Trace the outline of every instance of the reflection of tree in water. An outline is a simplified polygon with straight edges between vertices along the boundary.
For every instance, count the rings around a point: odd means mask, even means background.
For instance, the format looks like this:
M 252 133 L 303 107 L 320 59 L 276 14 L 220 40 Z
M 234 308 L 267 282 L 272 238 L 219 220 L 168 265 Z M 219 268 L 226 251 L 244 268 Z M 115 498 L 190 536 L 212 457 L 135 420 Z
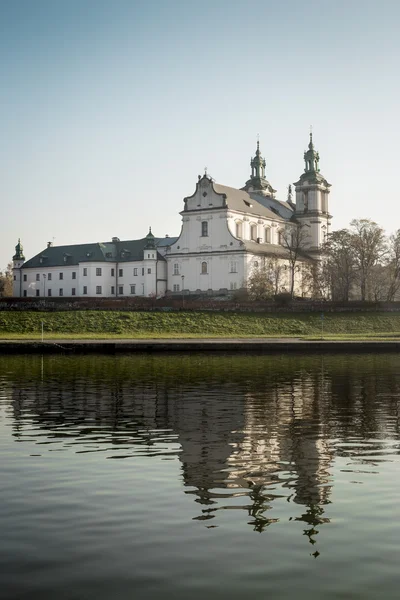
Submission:
M 291 520 L 304 523 L 303 533 L 315 548 L 322 525 L 330 522 L 326 512 L 331 490 L 330 471 L 334 455 L 345 452 L 336 441 L 354 438 L 360 441 L 372 436 L 384 439 L 388 428 L 398 436 L 398 403 L 393 399 L 400 390 L 399 364 L 370 365 L 363 356 L 362 361 L 312 358 L 308 363 L 286 361 L 278 357 L 254 357 L 243 369 L 240 357 L 230 360 L 214 357 L 201 366 L 194 357 L 187 372 L 173 371 L 180 359 L 167 363 L 161 372 L 153 367 L 139 376 L 133 358 L 122 363 L 112 358 L 114 366 L 107 371 L 104 360 L 100 366 L 81 358 L 70 371 L 67 382 L 62 368 L 57 371 L 52 363 L 51 376 L 35 377 L 28 370 L 24 379 L 20 372 L 13 388 L 14 435 L 20 438 L 26 435 L 24 424 L 29 420 L 30 437 L 36 425 L 40 428 L 42 442 L 63 444 L 78 451 L 97 451 L 103 449 L 117 456 L 161 456 L 168 453 L 179 457 L 186 494 L 193 496 L 199 510 L 194 519 L 215 523 L 221 510 L 241 511 L 254 531 L 265 532 L 269 525 L 279 522 L 279 503 L 286 499 L 302 508 Z M 363 448 L 353 444 L 350 455 L 365 459 Z

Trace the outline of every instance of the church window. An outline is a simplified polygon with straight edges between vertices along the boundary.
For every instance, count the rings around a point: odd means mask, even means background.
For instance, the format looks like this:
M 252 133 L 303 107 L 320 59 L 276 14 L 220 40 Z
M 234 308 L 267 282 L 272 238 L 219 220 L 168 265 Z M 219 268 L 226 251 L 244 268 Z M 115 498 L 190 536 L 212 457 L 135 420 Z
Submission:
M 236 237 L 241 238 L 242 238 L 242 222 L 236 222 Z
M 237 273 L 237 262 L 235 261 L 231 261 L 230 264 L 230 273 Z
M 266 243 L 270 243 L 271 241 L 271 230 L 268 226 L 264 231 L 264 242 Z
M 76 288 L 72 288 L 71 292 L 72 290 L 72 296 L 75 296 L 76 294 Z
M 40 291 L 38 290 L 36 290 L 36 297 L 39 297 L 40 295 Z
M 83 295 L 87 295 L 87 286 L 83 286 Z
M 201 274 L 207 274 L 208 272 L 208 267 L 207 262 L 202 262 L 201 265 Z
M 230 289 L 232 290 L 236 290 L 237 288 L 237 283 L 235 282 L 230 282 Z
M 202 237 L 207 237 L 208 235 L 208 223 L 207 221 L 203 221 L 201 224 L 201 232 Z
M 308 212 L 308 191 L 305 191 L 303 196 L 304 200 L 304 212 Z
M 100 268 L 96 268 L 96 276 L 101 276 L 102 274 L 102 269 Z
M 278 243 L 279 245 L 283 245 L 284 240 L 283 237 L 283 233 L 284 232 L 280 231 L 278 233 Z
M 63 273 L 59 273 L 59 279 L 62 280 L 63 280 Z
M 23 292 L 23 296 L 26 297 L 27 295 L 27 290 L 24 290 Z
M 177 263 L 175 263 L 173 267 L 173 274 L 175 275 L 179 275 L 179 264 Z
M 26 282 L 27 280 L 27 276 L 25 273 L 23 276 L 23 281 Z
M 137 294 L 136 293 L 136 285 L 134 284 L 130 286 L 130 293 L 133 295 Z
M 180 285 L 178 284 L 174 284 L 173 287 L 173 291 L 175 292 L 179 292 L 180 290 Z
M 40 281 L 40 274 L 36 274 L 36 281 Z
M 101 293 L 102 295 L 102 286 L 96 286 L 96 294 L 100 295 Z
M 115 286 L 111 286 L 111 295 L 115 295 Z
M 17 278 L 16 279 L 16 275 L 15 274 L 13 278 L 14 280 L 15 282 Z
M 76 272 L 72 272 L 72 279 L 76 279 Z
M 48 273 L 48 281 L 51 281 L 52 279 L 52 273 Z
M 83 268 L 83 276 L 87 276 L 87 272 L 88 272 L 87 268 Z
M 63 288 L 60 288 L 59 291 L 59 296 L 63 296 Z
M 134 276 L 138 276 L 138 268 L 134 268 L 133 270 L 133 274 Z
M 52 295 L 52 290 L 50 289 L 48 289 L 48 292 L 47 294 L 50 298 Z
M 321 204 L 322 212 L 326 213 L 327 211 L 327 196 L 326 192 L 321 192 Z
M 114 277 L 115 275 L 115 269 L 113 268 L 111 268 L 111 277 Z
M 118 286 L 118 293 L 119 295 L 123 295 L 124 291 L 123 286 Z
M 144 266 L 142 269 L 142 276 L 144 276 L 145 272 Z
M 151 268 L 148 268 L 147 271 L 148 274 L 151 274 Z
M 119 269 L 118 271 L 118 275 L 119 277 L 123 277 L 123 269 Z
M 257 241 L 257 228 L 256 224 L 251 224 L 250 227 L 250 239 L 253 241 Z

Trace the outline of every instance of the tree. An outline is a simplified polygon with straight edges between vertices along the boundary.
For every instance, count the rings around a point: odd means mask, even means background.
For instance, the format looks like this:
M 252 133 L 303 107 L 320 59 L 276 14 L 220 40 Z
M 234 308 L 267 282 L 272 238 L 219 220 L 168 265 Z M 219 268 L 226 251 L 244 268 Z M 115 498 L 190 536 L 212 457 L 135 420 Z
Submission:
M 288 256 L 290 279 L 290 295 L 293 299 L 294 291 L 296 266 L 303 253 L 306 251 L 309 246 L 310 241 L 309 230 L 309 226 L 302 224 L 292 223 L 285 226 L 284 228 L 280 233 L 281 244 L 288 252 Z
M 282 262 L 282 260 L 276 256 L 271 256 L 266 262 L 266 269 L 269 274 L 269 278 L 273 288 L 273 295 L 276 296 L 280 291 L 281 284 L 285 268 L 285 266 Z
M 359 277 L 361 297 L 363 301 L 367 300 L 369 279 L 372 273 L 373 267 L 381 262 L 387 253 L 387 245 L 384 230 L 374 222 L 368 219 L 353 219 L 350 224 L 351 228 L 350 232 L 351 238 L 351 244 L 353 249 Z
M 388 282 L 387 294 L 386 297 L 387 301 L 394 301 L 396 295 L 400 288 L 400 229 L 390 236 L 388 244 L 387 266 L 386 266 Z
M 351 291 L 357 279 L 357 267 L 355 251 L 353 245 L 351 233 L 347 229 L 343 229 L 330 233 L 323 247 L 323 254 L 324 258 L 322 268 L 326 284 L 330 289 L 333 300 L 349 301 Z
M 249 295 L 252 300 L 266 300 L 272 297 L 274 291 L 273 284 L 270 278 L 270 272 L 265 262 L 264 264 L 254 268 L 253 269 L 248 279 L 247 286 Z
M 0 296 L 7 296 L 9 297 L 13 295 L 13 274 L 12 267 L 13 269 L 12 263 L 9 263 L 5 271 L 4 272 L 0 271 Z

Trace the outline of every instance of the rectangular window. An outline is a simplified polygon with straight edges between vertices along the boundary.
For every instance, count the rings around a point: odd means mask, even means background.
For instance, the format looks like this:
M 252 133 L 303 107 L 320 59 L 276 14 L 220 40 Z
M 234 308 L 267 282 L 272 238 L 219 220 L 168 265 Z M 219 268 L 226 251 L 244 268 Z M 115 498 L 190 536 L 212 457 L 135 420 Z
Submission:
M 133 275 L 136 276 L 138 275 L 138 268 L 134 268 L 133 271 Z
M 59 296 L 63 296 L 63 288 L 60 288 L 59 291 Z
M 236 290 L 237 288 L 237 283 L 235 282 L 231 282 L 230 285 L 230 289 L 232 290 Z
M 115 286 L 111 286 L 111 295 L 115 295 Z
M 27 290 L 24 290 L 23 292 L 23 296 L 26 297 L 27 295 Z
M 179 275 L 179 264 L 175 263 L 173 267 L 173 275 Z
M 83 268 L 83 276 L 87 276 L 87 268 Z
M 72 292 L 71 290 L 72 296 L 74 296 L 76 295 L 76 288 L 72 288 Z
M 231 261 L 230 264 L 230 273 L 237 273 L 237 262 L 235 261 Z
M 115 269 L 113 268 L 111 268 L 111 276 L 114 277 L 115 275 Z
M 178 284 L 174 284 L 173 287 L 173 291 L 175 292 L 179 292 L 180 290 L 180 285 Z
M 136 294 L 136 285 L 131 285 L 130 288 L 131 292 L 129 293 L 133 294 Z
M 50 298 L 52 295 L 52 290 L 50 289 L 48 289 L 47 294 Z
M 26 282 L 27 280 L 27 276 L 25 273 L 23 276 L 23 281 Z
M 17 278 L 16 279 L 16 275 L 15 274 L 13 278 L 14 280 L 15 282 Z
M 48 273 L 48 281 L 51 281 L 52 279 L 52 273 Z
M 119 269 L 118 274 L 119 277 L 123 277 L 123 269 Z
M 72 272 L 72 279 L 75 280 L 76 278 L 76 272 Z
M 40 295 L 40 291 L 38 290 L 36 290 L 36 297 L 39 297 Z
M 63 273 L 59 273 L 59 280 L 63 280 Z
M 147 271 L 148 274 L 151 274 L 151 268 L 148 268 Z
M 87 286 L 83 286 L 83 295 L 87 295 Z
M 96 268 L 96 276 L 101 276 L 102 274 L 102 269 L 100 268 Z
M 207 221 L 203 221 L 201 224 L 201 228 L 202 234 L 201 232 L 202 237 L 207 237 L 208 235 L 208 223 Z
M 40 274 L 36 274 L 36 281 L 40 281 Z
M 124 291 L 123 293 L 123 286 L 119 286 L 118 289 L 118 293 L 119 295 L 123 295 Z
M 96 294 L 102 294 L 102 286 L 96 286 Z
M 145 269 L 143 268 L 142 268 L 142 275 L 143 277 L 145 273 Z

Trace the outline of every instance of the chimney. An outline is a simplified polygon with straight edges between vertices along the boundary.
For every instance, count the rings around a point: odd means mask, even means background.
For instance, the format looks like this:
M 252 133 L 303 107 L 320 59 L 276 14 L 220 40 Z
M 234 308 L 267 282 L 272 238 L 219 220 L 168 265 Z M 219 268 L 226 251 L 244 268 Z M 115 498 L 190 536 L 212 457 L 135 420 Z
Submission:
M 53 242 L 49 241 L 47 243 L 47 248 L 51 248 L 53 246 Z
M 169 235 L 167 234 L 165 234 L 165 238 L 169 238 Z

